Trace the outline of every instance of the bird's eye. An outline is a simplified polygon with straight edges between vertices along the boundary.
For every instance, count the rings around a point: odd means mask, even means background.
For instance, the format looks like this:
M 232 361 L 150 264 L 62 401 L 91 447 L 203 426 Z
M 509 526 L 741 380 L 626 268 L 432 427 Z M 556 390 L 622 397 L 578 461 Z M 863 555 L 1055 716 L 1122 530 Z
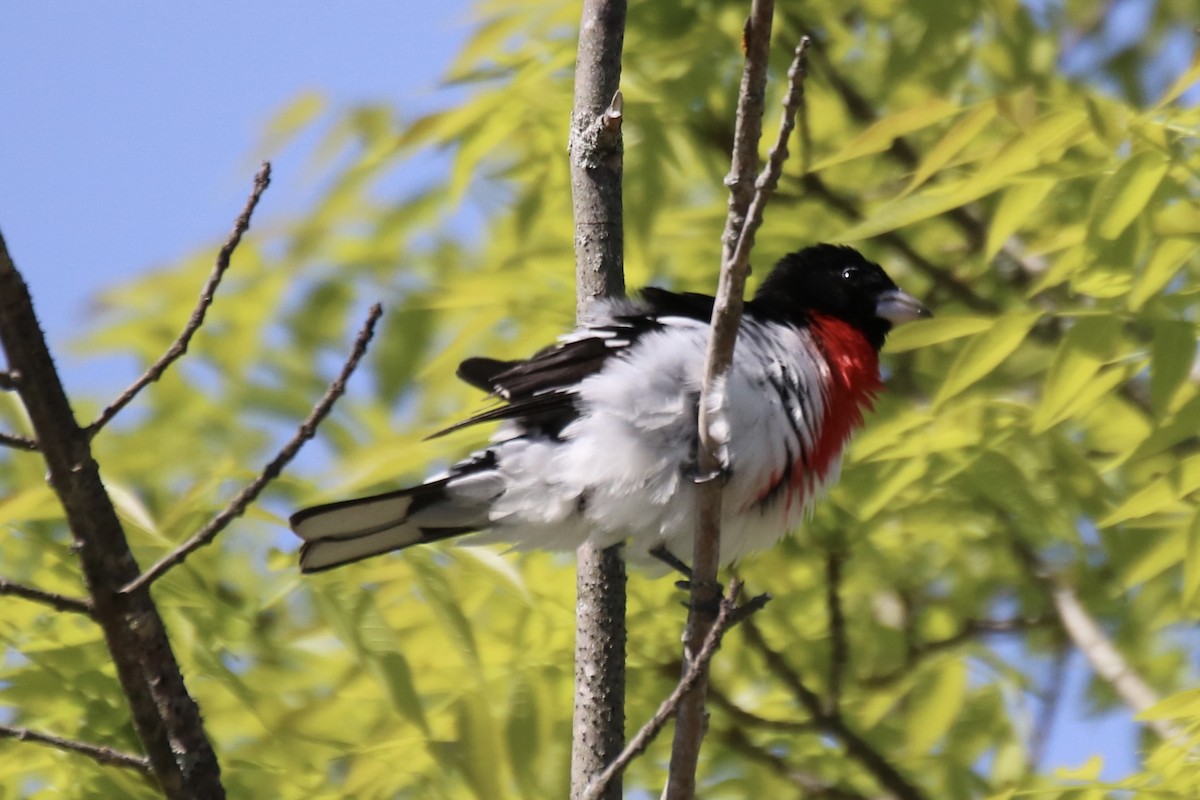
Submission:
M 841 277 L 846 280 L 852 280 L 860 276 L 861 270 L 857 267 L 852 266 L 842 269 Z

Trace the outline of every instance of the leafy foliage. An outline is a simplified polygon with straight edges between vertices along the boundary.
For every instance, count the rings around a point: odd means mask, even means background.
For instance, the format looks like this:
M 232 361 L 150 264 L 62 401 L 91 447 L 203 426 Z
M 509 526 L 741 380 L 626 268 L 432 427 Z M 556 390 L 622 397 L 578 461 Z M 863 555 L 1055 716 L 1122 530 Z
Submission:
M 854 241 L 938 312 L 938 319 L 898 331 L 888 348 L 889 391 L 851 450 L 841 484 L 795 539 L 738 567 L 752 589 L 776 596 L 757 624 L 792 676 L 735 632 L 714 663 L 714 707 L 702 776 L 705 796 L 878 796 L 880 775 L 799 702 L 794 676 L 926 797 L 1102 797 L 1109 788 L 1162 797 L 1196 796 L 1200 713 L 1190 621 L 1200 607 L 1199 384 L 1194 378 L 1199 236 L 1197 110 L 1178 101 L 1200 77 L 1200 63 L 1155 87 L 1136 49 L 1108 53 L 1073 3 L 1042 19 L 1017 2 L 882 2 L 848 12 L 831 1 L 784 7 L 776 28 L 778 74 L 803 31 L 821 44 L 807 88 L 812 149 L 790 163 L 757 244 L 760 266 L 809 241 Z M 278 484 L 266 505 L 155 588 L 234 797 L 565 797 L 568 780 L 573 579 L 568 558 L 437 546 L 300 580 L 282 518 L 295 504 L 397 486 L 480 442 L 474 431 L 424 442 L 440 420 L 467 412 L 480 398 L 453 378 L 453 367 L 468 354 L 525 355 L 570 325 L 574 308 L 566 142 L 577 4 L 488 0 L 447 81 L 467 91 L 462 103 L 413 120 L 382 104 L 322 113 L 320 98 L 305 97 L 281 112 L 265 139 L 275 149 L 312 124 L 325 132 L 312 157 L 326 189 L 309 213 L 246 242 L 191 355 L 97 443 L 100 462 L 142 564 L 162 554 L 218 510 L 320 392 L 369 301 L 381 298 L 390 312 L 371 369 L 321 431 L 325 456 Z M 625 59 L 627 276 L 631 287 L 655 280 L 709 292 L 716 272 L 744 4 L 723 0 L 664 4 L 641 0 L 630 7 Z M 1141 769 L 1105 785 L 1097 759 L 1073 773 L 1046 771 L 1039 753 L 1065 658 L 1076 649 L 1057 616 L 1046 575 L 1072 589 L 1162 701 L 1142 718 L 1170 721 L 1182 738 L 1163 742 L 1147 732 L 1135 754 Z M 13 723 L 137 751 L 99 631 L 85 619 L 5 597 L 0 712 Z M 83 593 L 61 517 L 35 456 L 5 452 L 1 508 L 5 576 L 69 595 Z M 86 346 L 152 360 L 170 343 L 209 267 L 206 253 L 108 294 L 109 315 Z M 679 612 L 669 580 L 631 579 L 628 719 L 646 719 L 677 678 Z M 157 797 L 145 780 L 53 750 L 0 740 L 0 795 Z M 408 160 L 446 160 L 446 180 L 406 197 L 389 192 L 389 177 Z M 627 786 L 658 788 L 667 751 L 662 744 L 634 764 Z M 1064 77 L 1059 58 L 1094 55 L 1099 85 Z M 829 559 L 839 562 L 844 634 L 830 624 Z M 1189 24 L 1182 5 L 1157 4 L 1152 26 L 1169 33 Z M 1121 703 L 1109 684 L 1094 679 L 1087 702 L 1098 713 Z M 0 413 L 13 431 L 24 425 L 11 394 L 0 394 Z

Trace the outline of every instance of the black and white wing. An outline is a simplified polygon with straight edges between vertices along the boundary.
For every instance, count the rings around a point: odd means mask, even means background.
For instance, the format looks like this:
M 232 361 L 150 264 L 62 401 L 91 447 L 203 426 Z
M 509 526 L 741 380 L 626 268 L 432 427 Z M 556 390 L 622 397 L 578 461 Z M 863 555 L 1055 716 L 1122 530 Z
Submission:
M 525 360 L 506 361 L 483 357 L 469 358 L 460 364 L 456 374 L 466 383 L 489 392 L 501 400 L 503 404 L 475 415 L 435 433 L 434 438 L 474 424 L 500 420 L 513 420 L 525 431 L 542 433 L 555 438 L 578 414 L 578 386 L 588 377 L 602 370 L 611 358 L 621 358 L 646 333 L 663 329 L 663 318 L 683 317 L 707 322 L 712 313 L 713 298 L 702 294 L 681 293 L 650 287 L 641 291 L 639 300 L 600 301 L 594 320 Z

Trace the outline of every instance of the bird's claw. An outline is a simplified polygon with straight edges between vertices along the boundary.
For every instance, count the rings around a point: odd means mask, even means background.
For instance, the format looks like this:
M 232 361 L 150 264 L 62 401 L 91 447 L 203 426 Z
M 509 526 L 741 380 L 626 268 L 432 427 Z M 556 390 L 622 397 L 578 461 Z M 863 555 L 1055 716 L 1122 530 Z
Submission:
M 727 464 L 723 464 L 717 468 L 701 472 L 698 465 L 693 462 L 686 465 L 683 469 L 683 476 L 695 484 L 704 484 L 719 481 L 723 484 L 728 481 L 731 475 L 731 471 Z

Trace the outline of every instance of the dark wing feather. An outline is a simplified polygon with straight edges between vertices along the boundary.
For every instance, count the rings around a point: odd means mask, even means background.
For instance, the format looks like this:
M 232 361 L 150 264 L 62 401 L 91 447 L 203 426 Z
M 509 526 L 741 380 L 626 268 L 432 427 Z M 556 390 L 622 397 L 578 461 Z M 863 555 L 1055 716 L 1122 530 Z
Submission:
M 484 357 L 473 357 L 462 361 L 456 372 L 457 376 L 467 384 L 488 392 L 493 392 L 495 388 L 494 377 L 522 362 L 516 361 L 506 361 Z
M 519 420 L 525 428 L 541 430 L 552 436 L 557 436 L 561 431 L 577 414 L 574 403 L 574 393 L 562 390 L 555 390 L 498 406 L 465 419 L 430 435 L 428 439 L 436 438 L 474 424 L 508 419 Z
M 715 300 L 712 296 L 690 292 L 678 293 L 655 287 L 647 287 L 641 290 L 641 297 L 649 307 L 649 313 L 655 317 L 676 316 L 707 322 L 711 319 Z
M 460 364 L 457 373 L 464 382 L 503 398 L 505 404 L 480 413 L 433 434 L 432 438 L 475 424 L 499 420 L 515 420 L 527 430 L 534 430 L 556 437 L 578 414 L 575 389 L 584 379 L 602 370 L 608 359 L 621 356 L 642 334 L 662 328 L 659 317 L 684 317 L 706 321 L 711 317 L 714 299 L 708 296 L 694 293 L 676 293 L 652 287 L 642 290 L 641 300 L 604 322 L 587 326 L 593 334 L 547 347 L 526 360 L 506 361 L 482 357 L 470 358 Z

